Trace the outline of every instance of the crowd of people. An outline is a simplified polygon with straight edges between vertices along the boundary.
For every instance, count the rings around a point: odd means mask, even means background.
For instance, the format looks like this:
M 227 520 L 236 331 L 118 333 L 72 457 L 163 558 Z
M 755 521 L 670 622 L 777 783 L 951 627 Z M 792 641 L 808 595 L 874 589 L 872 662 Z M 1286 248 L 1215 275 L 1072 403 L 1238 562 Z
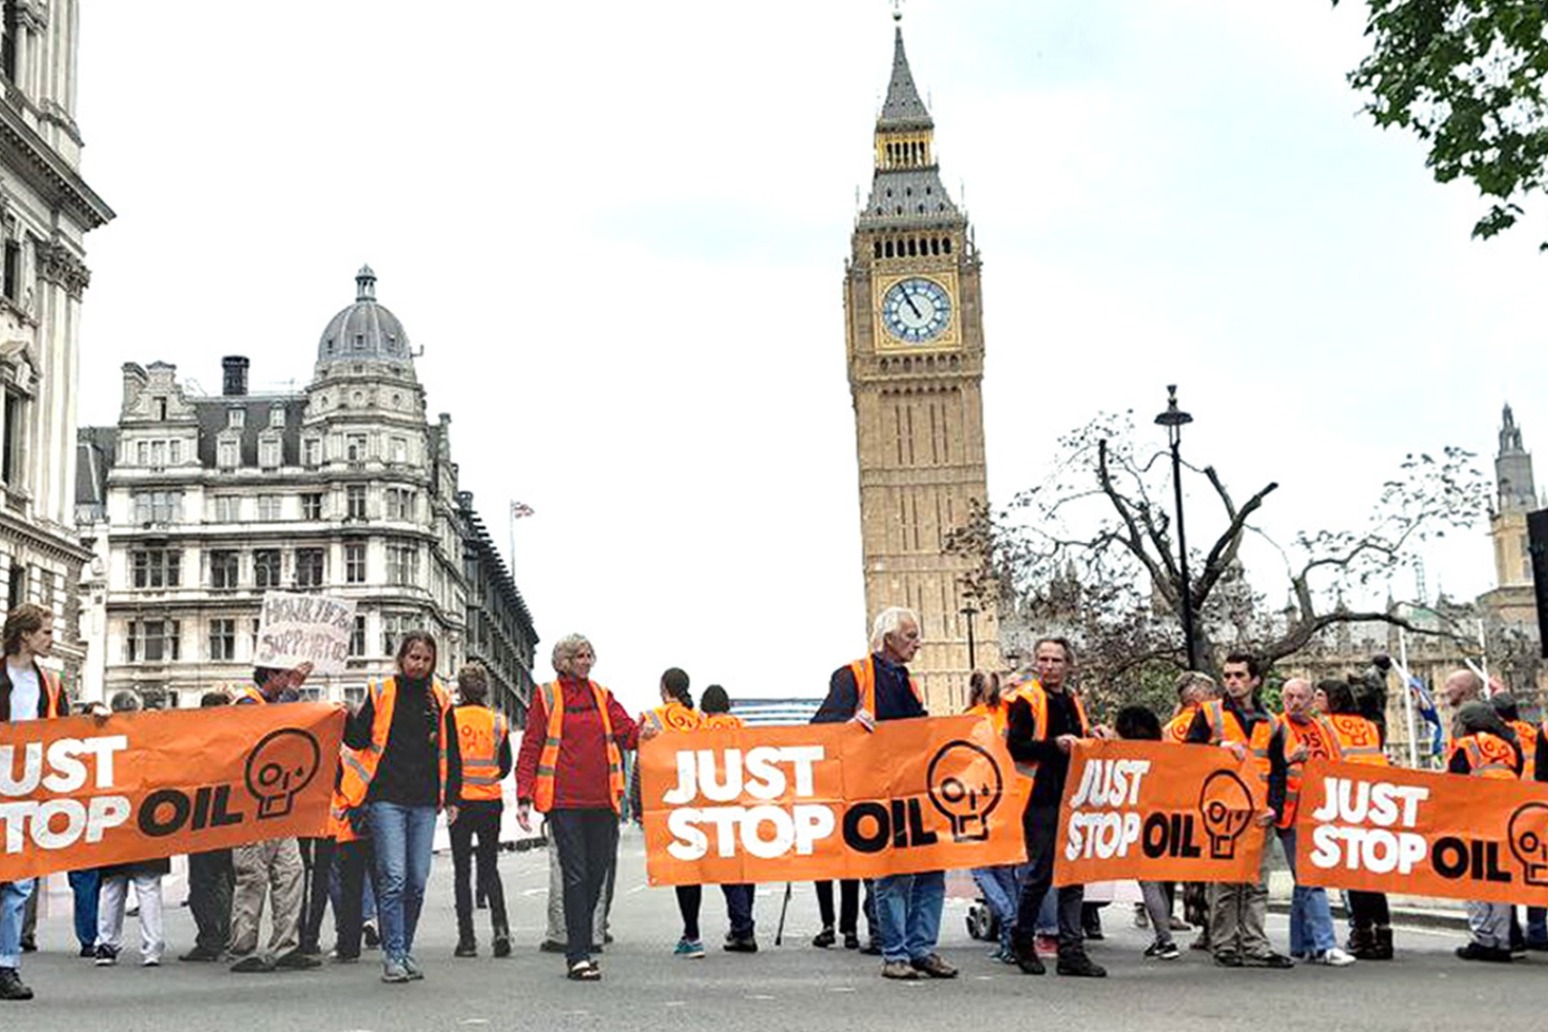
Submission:
M 672 667 L 660 679 L 660 705 L 634 718 L 590 674 L 597 654 L 585 636 L 569 635 L 553 646 L 554 681 L 534 691 L 519 748 L 505 717 L 488 706 L 488 676 L 476 663 L 457 672 L 454 695 L 436 678 L 437 646 L 431 634 L 413 631 L 398 645 L 395 674 L 371 686 L 363 702 L 347 715 L 327 836 L 271 840 L 189 856 L 189 905 L 198 933 L 181 962 L 225 963 L 237 974 L 313 969 L 322 963 L 321 928 L 330 905 L 334 916 L 333 962 L 357 963 L 364 949 L 380 948 L 384 983 L 406 983 L 425 977 L 414 950 L 440 813 L 449 823 L 459 958 L 476 957 L 475 899 L 489 910 L 492 954 L 511 955 L 511 928 L 497 865 L 504 779 L 515 771 L 517 824 L 531 831 L 536 810 L 546 821 L 551 877 L 544 951 L 563 952 L 569 980 L 599 981 L 615 878 L 621 818 L 641 816 L 638 783 L 626 784 L 626 755 L 654 735 L 740 726 L 724 687 L 709 685 L 695 708 L 688 673 Z M 1064 977 L 1104 977 L 1086 945 L 1101 936 L 1100 920 L 1082 885 L 1054 885 L 1054 844 L 1072 749 L 1083 739 L 1113 737 L 1228 749 L 1258 770 L 1268 803 L 1254 823 L 1265 840 L 1263 873 L 1252 883 L 1196 886 L 1143 882 L 1135 922 L 1153 932 L 1144 957 L 1166 961 L 1182 955 L 1173 933 L 1193 926 L 1174 914 L 1178 897 L 1199 933 L 1191 944 L 1223 967 L 1291 968 L 1298 961 L 1335 967 L 1394 957 L 1390 907 L 1381 893 L 1345 892 L 1350 931 L 1341 947 L 1326 890 L 1297 883 L 1292 894 L 1288 954 L 1276 950 L 1266 932 L 1268 846 L 1276 840 L 1294 877 L 1297 813 L 1303 765 L 1315 757 L 1385 765 L 1384 728 L 1345 681 L 1292 679 L 1281 685 L 1279 713 L 1262 704 L 1263 672 L 1253 655 L 1227 655 L 1220 686 L 1204 672 L 1185 672 L 1176 681 L 1176 709 L 1164 718 L 1142 705 L 1122 707 L 1109 725 L 1092 721 L 1077 685 L 1075 649 L 1063 638 L 1038 641 L 1030 669 L 1012 674 L 974 673 L 968 712 L 991 722 L 1029 788 L 1022 818 L 1026 862 L 972 871 L 998 936 L 992 958 L 1030 975 L 1044 975 L 1047 956 Z M 877 955 L 888 980 L 953 979 L 959 972 L 937 950 L 946 883 L 943 871 L 840 882 L 836 909 L 832 882 L 815 884 L 821 927 L 811 945 Z M 813 723 L 877 724 L 929 715 L 908 666 L 921 646 L 920 619 L 908 609 L 890 608 L 877 615 L 867 656 L 836 669 Z M 1548 749 L 1537 748 L 1543 730 L 1521 720 L 1513 699 L 1465 669 L 1448 677 L 1443 694 L 1457 716 L 1445 768 L 1454 775 L 1548 781 Z M 161 884 L 170 862 L 158 859 L 69 874 L 80 955 L 106 967 L 119 962 L 130 885 L 138 901 L 142 966 L 159 966 L 164 954 Z M 0 679 L 0 721 L 50 720 L 70 713 L 60 678 L 39 662 L 52 648 L 52 613 L 27 603 L 7 614 Z M 1513 907 L 1481 901 L 1467 905 L 1471 938 L 1456 954 L 1466 960 L 1507 962 L 1526 948 L 1548 949 L 1548 923 L 1542 910 L 1529 910 L 1524 932 Z M 0 882 L 0 999 L 31 999 L 20 975 L 21 954 L 35 947 L 33 881 Z M 201 705 L 279 705 L 298 700 L 311 666 L 256 669 L 249 686 L 204 695 Z M 752 885 L 722 885 L 729 922 L 722 949 L 735 953 L 758 952 Z M 701 885 L 675 888 L 682 929 L 672 953 L 685 959 L 704 958 Z M 120 692 L 110 710 L 137 709 L 137 696 Z M 260 939 L 266 905 L 270 936 Z

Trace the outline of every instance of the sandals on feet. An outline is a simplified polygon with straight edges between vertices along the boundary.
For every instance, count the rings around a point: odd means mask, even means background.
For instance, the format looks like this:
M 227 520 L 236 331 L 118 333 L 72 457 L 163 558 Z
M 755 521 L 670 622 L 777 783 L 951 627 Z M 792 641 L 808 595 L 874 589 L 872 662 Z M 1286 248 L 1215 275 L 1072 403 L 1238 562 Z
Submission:
M 601 979 L 602 974 L 598 966 L 592 960 L 581 960 L 570 966 L 567 976 L 570 980 L 585 981 L 596 981 Z

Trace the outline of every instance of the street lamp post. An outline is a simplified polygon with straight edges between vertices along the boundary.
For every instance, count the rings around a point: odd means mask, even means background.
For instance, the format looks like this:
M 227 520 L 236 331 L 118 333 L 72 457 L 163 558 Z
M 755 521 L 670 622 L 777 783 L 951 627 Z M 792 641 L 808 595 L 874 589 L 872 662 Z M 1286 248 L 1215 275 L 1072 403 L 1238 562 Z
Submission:
M 1167 428 L 1173 472 L 1181 587 L 1181 620 L 1185 641 L 1188 666 L 1190 670 L 1198 669 L 1194 628 L 1194 618 L 1184 524 L 1183 498 L 1181 485 L 1180 436 L 1182 426 L 1192 422 L 1192 416 L 1178 407 L 1175 385 L 1168 385 L 1168 409 L 1155 417 L 1155 423 Z
M 979 611 L 973 604 L 970 599 L 959 612 L 967 618 L 967 634 L 968 656 L 970 673 L 976 669 L 975 634 L 975 619 Z

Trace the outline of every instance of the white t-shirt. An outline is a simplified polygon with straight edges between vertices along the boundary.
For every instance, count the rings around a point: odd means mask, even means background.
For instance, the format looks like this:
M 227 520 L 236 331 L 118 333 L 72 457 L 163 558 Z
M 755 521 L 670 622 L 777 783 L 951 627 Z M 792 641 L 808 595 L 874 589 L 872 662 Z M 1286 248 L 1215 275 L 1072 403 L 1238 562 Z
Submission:
M 19 667 L 7 661 L 6 672 L 11 686 L 10 721 L 36 720 L 40 718 L 41 698 L 41 687 L 36 670 L 30 662 Z

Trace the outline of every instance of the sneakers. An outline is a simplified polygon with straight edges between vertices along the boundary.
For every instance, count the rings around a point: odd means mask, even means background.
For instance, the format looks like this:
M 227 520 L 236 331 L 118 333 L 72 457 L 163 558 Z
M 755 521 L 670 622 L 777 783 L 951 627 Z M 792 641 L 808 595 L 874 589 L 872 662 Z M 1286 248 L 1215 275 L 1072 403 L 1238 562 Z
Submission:
M 1060 954 L 1057 962 L 1056 970 L 1059 975 L 1069 977 L 1102 978 L 1106 977 L 1107 973 L 1105 968 L 1092 962 L 1084 952 Z
M 724 951 L 740 953 L 758 953 L 758 945 L 754 936 L 739 936 L 728 933 L 723 946 Z
M 1509 950 L 1505 948 L 1484 946 L 1476 942 L 1470 942 L 1465 946 L 1457 948 L 1454 955 L 1463 960 L 1499 963 L 1511 963 L 1513 959 Z
M 29 937 L 25 937 L 20 940 L 19 946 L 22 953 L 34 953 L 38 951 L 38 947 L 35 938 Z
M 381 979 L 384 983 L 395 984 L 403 984 L 411 980 L 408 970 L 400 958 L 388 958 L 384 963 L 383 972 Z
M 34 992 L 21 981 L 17 970 L 13 968 L 0 968 L 0 1000 L 24 1001 L 33 999 Z
M 141 966 L 148 968 L 156 968 L 161 966 L 161 956 L 153 954 L 142 956 Z
M 936 953 L 932 953 L 924 957 L 912 959 L 910 963 L 912 968 L 930 978 L 939 979 L 955 979 L 958 975 L 958 969 L 946 962 Z
M 512 950 L 511 941 L 508 935 L 496 936 L 493 941 L 492 948 L 493 955 L 497 958 L 504 958 L 510 956 Z
M 1175 960 L 1179 958 L 1182 953 L 1174 941 L 1155 942 L 1144 950 L 1143 956 L 1148 959 Z
M 1348 966 L 1356 962 L 1356 958 L 1343 950 L 1335 947 L 1330 949 L 1313 954 L 1308 959 L 1309 963 L 1326 966 L 1341 967 Z
M 95 945 L 82 945 L 79 950 L 78 957 L 84 959 L 93 959 L 95 956 Z
M 380 934 L 377 927 L 376 922 L 373 920 L 363 922 L 362 927 L 363 942 L 366 949 L 377 949 L 380 945 Z
M 812 947 L 825 949 L 833 947 L 837 941 L 834 930 L 831 926 L 826 926 L 812 939 Z M 846 935 L 846 947 L 850 936 Z
M 402 964 L 408 973 L 409 979 L 414 981 L 423 980 L 425 977 L 423 970 L 415 958 L 411 955 L 404 955 L 401 959 Z
M 105 944 L 99 944 L 95 951 L 95 966 L 116 966 L 119 949 Z
M 1253 954 L 1243 955 L 1241 959 L 1241 966 L 1255 968 L 1278 969 L 1289 969 L 1295 966 L 1294 962 L 1290 957 L 1271 951 L 1264 954 Z
M 196 946 L 186 953 L 179 955 L 178 960 L 184 962 L 192 962 L 205 963 L 218 962 L 221 958 L 221 954 L 216 951 L 212 951 L 200 946 Z
M 852 950 L 859 950 L 861 945 L 858 935 L 854 932 L 848 932 L 843 934 L 843 944 L 845 949 Z
M 691 940 L 685 937 L 679 940 L 673 952 L 674 956 L 687 959 L 704 959 L 706 952 L 701 941 Z
M 1039 956 L 1034 944 L 1023 942 L 1013 943 L 1013 961 L 1023 974 L 1034 975 L 1043 975 L 1046 969 Z
M 465 939 L 459 941 L 454 950 L 454 957 L 459 958 L 472 958 L 477 957 L 478 953 L 476 941 L 469 939 Z
M 329 957 L 330 961 L 335 964 L 355 964 L 359 962 L 360 958 L 360 953 L 341 953 L 336 949 L 330 952 Z
M 550 939 L 545 938 L 539 945 L 538 949 L 542 952 L 549 953 L 557 953 L 561 954 L 566 952 L 567 948 L 566 944 Z
M 911 981 L 917 980 L 922 976 L 907 960 L 885 961 L 881 971 L 882 977 L 887 979 Z

